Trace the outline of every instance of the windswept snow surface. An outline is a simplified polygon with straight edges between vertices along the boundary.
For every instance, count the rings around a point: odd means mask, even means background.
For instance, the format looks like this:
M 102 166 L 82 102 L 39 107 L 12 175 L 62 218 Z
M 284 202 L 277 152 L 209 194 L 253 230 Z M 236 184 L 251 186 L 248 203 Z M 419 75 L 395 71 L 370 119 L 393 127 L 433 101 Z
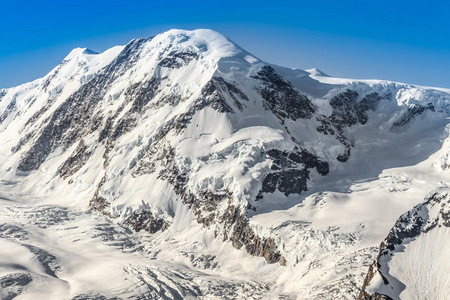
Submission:
M 450 94 L 445 90 L 378 80 L 356 80 L 333 78 L 318 70 L 290 69 L 265 63 L 216 32 L 209 30 L 172 30 L 148 39 L 137 39 L 99 54 L 86 48 L 74 49 L 58 66 L 42 79 L 0 92 L 0 247 L 0 298 L 43 299 L 356 299 L 369 267 L 377 256 L 379 245 L 400 215 L 414 207 L 434 188 L 449 186 L 450 128 Z M 406 277 L 399 268 L 395 274 L 401 282 Z M 405 264 L 399 254 L 397 266 Z M 441 237 L 423 236 L 424 241 Z

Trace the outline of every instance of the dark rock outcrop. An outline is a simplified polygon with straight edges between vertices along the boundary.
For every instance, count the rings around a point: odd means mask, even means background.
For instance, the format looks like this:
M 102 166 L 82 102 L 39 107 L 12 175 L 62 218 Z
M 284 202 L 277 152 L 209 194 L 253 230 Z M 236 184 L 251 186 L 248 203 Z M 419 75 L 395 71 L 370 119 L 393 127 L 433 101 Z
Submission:
M 58 169 L 59 174 L 62 178 L 66 179 L 67 177 L 71 176 L 81 169 L 91 156 L 91 152 L 89 150 L 87 145 L 85 145 L 84 141 L 81 139 L 78 145 L 71 155 Z
M 100 196 L 100 190 L 105 183 L 106 183 L 107 178 L 106 174 L 100 181 L 97 186 L 97 189 L 95 190 L 93 198 L 90 200 L 89 207 L 90 207 L 96 211 L 105 215 L 112 217 L 111 213 L 106 208 L 110 207 L 110 203 L 104 197 Z
M 196 102 L 197 111 L 204 108 L 204 107 L 208 106 L 214 109 L 219 112 L 224 113 L 235 113 L 231 107 L 227 102 L 220 90 L 221 86 L 224 82 L 224 80 L 213 78 L 203 87 L 201 92 L 201 96 Z
M 129 43 L 124 49 L 109 65 L 105 67 L 102 73 L 85 84 L 56 109 L 54 113 L 44 122 L 45 126 L 38 134 L 33 145 L 30 150 L 23 155 L 17 169 L 21 171 L 27 172 L 35 170 L 43 163 L 50 153 L 58 147 L 66 149 L 75 142 L 81 139 L 83 136 L 97 128 L 101 120 L 95 117 L 94 110 L 111 86 L 115 79 L 124 74 L 130 67 L 136 63 L 139 57 L 140 49 L 147 40 L 145 39 L 136 39 Z
M 353 126 L 359 123 L 363 125 L 367 123 L 368 119 L 368 114 L 366 113 L 370 110 L 375 111 L 382 98 L 379 94 L 374 92 L 366 95 L 359 102 L 357 101 L 359 94 L 355 91 L 348 89 L 346 91 L 338 94 L 330 100 L 330 104 L 333 109 L 332 113 L 329 117 L 321 115 L 316 118 L 322 124 L 317 127 L 317 131 L 326 135 L 335 135 L 337 140 L 345 147 L 344 152 L 339 154 L 336 159 L 341 162 L 346 162 L 349 158 L 351 154 L 351 149 L 352 145 L 344 134 L 343 128 Z
M 163 219 L 159 219 L 154 217 L 151 211 L 143 211 L 141 212 L 135 212 L 127 219 L 126 223 L 131 226 L 134 231 L 139 232 L 143 230 L 153 234 L 159 231 L 163 231 L 167 229 L 170 225 Z
M 276 149 L 272 149 L 267 152 L 267 156 L 273 161 L 271 168 L 272 172 L 268 173 L 263 180 L 261 192 L 266 193 L 272 193 L 278 190 L 287 196 L 293 193 L 299 194 L 303 191 L 307 191 L 307 181 L 309 178 L 309 169 L 315 168 L 318 173 L 322 175 L 327 175 L 329 172 L 329 166 L 327 162 L 321 160 L 316 156 L 303 149 L 299 150 L 298 148 L 291 152 L 283 151 Z M 259 197 L 259 200 L 263 197 Z
M 124 93 L 126 96 L 126 104 L 132 103 L 131 107 L 129 111 L 130 114 L 135 113 L 142 114 L 147 104 L 160 92 L 161 84 L 161 79 L 153 77 L 151 79 L 145 82 L 140 82 L 132 84 Z
M 14 109 L 16 105 L 16 99 L 14 98 L 6 107 L 6 108 L 2 114 L 0 116 L 0 124 L 11 114 Z M 0 102 L 2 97 L 3 98 L 6 93 L 1 94 L 0 92 Z M 2 90 L 1 92 L 3 92 Z
M 58 258 L 53 255 L 49 253 L 45 250 L 35 246 L 27 244 L 21 244 L 30 251 L 41 265 L 46 273 L 50 276 L 55 277 L 57 277 L 56 272 L 60 272 L 61 268 L 58 264 Z
M 418 104 L 414 104 L 408 107 L 408 108 L 404 114 L 402 114 L 402 115 L 398 121 L 394 122 L 392 128 L 396 127 L 403 126 L 407 124 L 417 116 L 422 114 L 423 113 L 427 110 L 433 111 L 434 113 L 435 109 L 434 106 L 430 103 L 429 102 L 427 106 L 422 106 Z
M 308 97 L 302 94 L 292 86 L 292 84 L 279 75 L 271 66 L 264 66 L 257 74 L 254 78 L 261 80 L 264 87 L 259 91 L 264 101 L 264 107 L 272 112 L 281 120 L 282 124 L 287 117 L 295 121 L 300 118 L 305 118 L 307 119 L 312 117 L 315 110 L 314 106 L 308 98 Z
M 329 119 L 334 126 L 340 130 L 345 127 L 350 127 L 358 123 L 362 124 L 366 124 L 368 120 L 367 111 L 371 110 L 374 111 L 382 98 L 376 92 L 365 95 L 362 100 L 358 102 L 357 101 L 359 94 L 355 91 L 348 89 L 348 90 L 335 96 L 330 100 L 330 104 L 333 109 L 333 111 Z
M 19 273 L 13 273 L 5 275 L 0 278 L 0 294 L 3 300 L 10 300 L 15 298 L 23 292 L 26 288 L 33 280 L 32 276 L 28 273 L 17 272 Z
M 195 60 L 199 58 L 199 54 L 191 51 L 178 51 L 174 50 L 169 53 L 165 55 L 165 57 L 160 60 L 159 65 L 163 67 L 174 69 L 175 69 L 179 68 L 188 64 L 193 60 Z
M 0 92 L 0 103 L 4 97 L 7 93 L 7 90 L 5 90 L 1 89 Z
M 242 112 L 245 106 L 241 101 L 249 101 L 249 99 L 246 94 L 242 92 L 239 88 L 237 88 L 235 84 L 230 83 L 220 77 L 213 77 L 212 81 L 214 82 L 215 87 L 219 90 L 222 95 L 227 95 L 232 99 L 235 106 Z
M 230 240 L 232 244 L 235 248 L 240 249 L 244 246 L 246 251 L 250 254 L 255 256 L 264 257 L 267 263 L 273 263 L 280 262 L 284 265 L 287 264 L 285 260 L 277 249 L 277 246 L 273 238 L 262 238 L 255 234 L 254 230 L 250 226 L 247 219 L 244 214 L 238 212 L 235 218 L 232 219 L 234 222 L 230 236 Z
M 216 236 L 222 235 L 224 241 L 227 240 L 231 241 L 232 245 L 238 249 L 244 247 L 247 252 L 252 255 L 264 257 L 268 263 L 274 263 L 279 262 L 285 264 L 286 262 L 284 258 L 279 251 L 277 246 L 273 238 L 262 238 L 257 235 L 251 227 L 246 217 L 245 208 L 236 207 L 232 205 L 233 195 L 227 191 L 216 191 L 204 190 L 196 194 L 192 193 L 187 186 L 188 175 L 180 171 L 176 164 L 174 159 L 175 151 L 162 137 L 158 142 L 153 144 L 149 151 L 144 159 L 140 161 L 133 172 L 134 176 L 139 176 L 152 173 L 157 170 L 156 166 L 159 165 L 159 173 L 158 178 L 162 180 L 166 180 L 173 186 L 174 191 L 184 204 L 188 206 L 193 212 L 196 217 L 197 222 L 208 228 L 215 227 Z M 219 212 L 224 210 L 224 214 Z

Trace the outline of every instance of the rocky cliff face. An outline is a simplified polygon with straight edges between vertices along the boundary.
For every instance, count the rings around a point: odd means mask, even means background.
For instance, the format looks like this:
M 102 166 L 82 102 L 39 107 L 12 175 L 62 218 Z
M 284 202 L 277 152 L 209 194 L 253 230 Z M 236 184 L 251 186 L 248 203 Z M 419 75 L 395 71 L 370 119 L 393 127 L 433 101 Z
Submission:
M 445 92 L 388 82 L 346 82 L 301 71 L 270 65 L 256 58 L 216 32 L 205 30 L 191 31 L 174 30 L 146 39 L 137 39 L 122 47 L 116 47 L 100 54 L 77 48 L 46 77 L 20 87 L 0 91 L 0 133 L 4 142 L 1 149 L 7 159 L 0 163 L 5 179 L 42 183 L 41 188 L 29 191 L 43 197 L 50 194 L 67 195 L 82 195 L 83 203 L 117 223 L 134 231 L 156 234 L 190 226 L 193 219 L 217 239 L 255 256 L 263 257 L 267 263 L 293 267 L 302 260 L 287 251 L 286 240 L 277 230 L 306 230 L 290 220 L 277 227 L 257 224 L 251 219 L 269 212 L 299 206 L 311 190 L 324 182 L 323 178 L 345 169 L 352 161 L 353 155 L 378 147 L 382 138 L 386 140 L 386 147 L 411 143 L 399 135 L 424 119 L 431 124 L 445 125 L 443 120 L 449 115 L 450 96 Z M 311 231 L 323 235 L 334 242 L 353 236 L 323 228 Z M 354 245 L 355 238 L 351 237 L 348 243 Z

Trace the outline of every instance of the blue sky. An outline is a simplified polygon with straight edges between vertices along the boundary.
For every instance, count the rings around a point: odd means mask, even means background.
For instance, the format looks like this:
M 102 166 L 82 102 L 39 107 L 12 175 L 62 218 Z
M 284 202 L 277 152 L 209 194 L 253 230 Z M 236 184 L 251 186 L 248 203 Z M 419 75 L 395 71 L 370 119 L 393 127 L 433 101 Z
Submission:
M 0 8 L 0 88 L 11 87 L 43 76 L 54 67 L 75 47 L 86 47 L 101 52 L 115 45 L 125 44 L 134 38 L 151 36 L 172 28 L 190 29 L 209 28 L 220 32 L 256 56 L 266 61 L 285 66 L 306 69 L 315 67 L 333 76 L 339 77 L 373 79 L 384 79 L 415 84 L 450 88 L 450 2 L 433 0 L 423 1 L 414 0 L 374 1 L 301 1 L 297 0 L 259 1 L 221 1 L 118 1 L 114 0 L 42 1 L 4 1 Z

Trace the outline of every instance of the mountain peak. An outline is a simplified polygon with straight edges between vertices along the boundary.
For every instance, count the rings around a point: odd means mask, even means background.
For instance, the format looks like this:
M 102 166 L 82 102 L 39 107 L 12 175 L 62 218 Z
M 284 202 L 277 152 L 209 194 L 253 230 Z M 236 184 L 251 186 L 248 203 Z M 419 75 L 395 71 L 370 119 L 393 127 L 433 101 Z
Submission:
M 78 47 L 74 49 L 64 58 L 64 61 L 67 61 L 79 56 L 84 55 L 95 55 L 99 54 L 99 53 L 88 48 L 84 48 Z
M 329 75 L 320 70 L 316 68 L 311 68 L 313 69 L 304 70 L 309 73 L 313 76 L 317 76 L 330 77 Z
M 172 50 L 184 50 L 188 49 L 191 51 L 205 53 L 206 55 L 218 58 L 235 56 L 241 54 L 249 54 L 236 44 L 223 35 L 213 30 L 207 29 L 199 29 L 191 31 L 178 29 L 173 29 L 155 36 L 154 40 L 159 47 L 169 47 L 174 49 Z

